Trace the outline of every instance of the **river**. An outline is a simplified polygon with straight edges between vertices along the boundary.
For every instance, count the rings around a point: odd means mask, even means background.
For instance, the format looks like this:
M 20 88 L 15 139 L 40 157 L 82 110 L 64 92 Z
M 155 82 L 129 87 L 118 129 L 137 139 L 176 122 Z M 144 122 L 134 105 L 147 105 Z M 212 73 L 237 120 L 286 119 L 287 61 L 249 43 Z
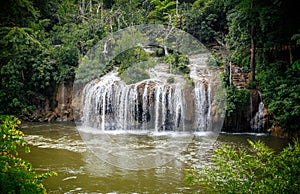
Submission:
M 177 155 L 171 154 L 166 162 L 162 163 L 158 162 L 153 168 L 139 168 L 131 169 L 121 168 L 112 160 L 117 158 L 103 159 L 92 150 L 88 148 L 82 139 L 82 135 L 77 129 L 74 123 L 39 123 L 37 124 L 29 123 L 22 125 L 26 140 L 30 143 L 31 152 L 27 154 L 21 152 L 20 156 L 32 163 L 37 172 L 56 171 L 58 176 L 51 177 L 44 181 L 44 185 L 49 193 L 190 193 L 201 192 L 200 186 L 190 186 L 184 181 L 185 175 L 185 171 L 190 168 L 199 167 L 206 165 L 210 165 L 209 160 L 211 154 L 211 150 L 222 144 L 227 143 L 241 147 L 248 146 L 247 139 L 256 140 L 260 140 L 279 152 L 288 141 L 264 134 L 231 134 L 221 133 L 213 142 L 208 138 L 210 134 L 202 133 L 196 134 L 186 148 Z M 142 157 L 148 154 L 149 146 L 140 146 L 142 141 L 144 145 L 154 143 L 161 139 L 161 137 L 154 137 L 148 134 L 124 134 L 116 133 L 109 136 L 113 141 L 117 142 L 125 136 L 130 139 L 134 139 L 139 141 L 130 141 L 131 146 L 138 146 Z M 110 149 L 108 146 L 104 140 L 103 147 Z M 159 146 L 162 151 L 164 146 Z M 202 151 L 204 146 L 207 151 Z M 124 164 L 127 161 L 120 161 Z M 175 134 L 166 134 L 166 136 L 171 135 Z

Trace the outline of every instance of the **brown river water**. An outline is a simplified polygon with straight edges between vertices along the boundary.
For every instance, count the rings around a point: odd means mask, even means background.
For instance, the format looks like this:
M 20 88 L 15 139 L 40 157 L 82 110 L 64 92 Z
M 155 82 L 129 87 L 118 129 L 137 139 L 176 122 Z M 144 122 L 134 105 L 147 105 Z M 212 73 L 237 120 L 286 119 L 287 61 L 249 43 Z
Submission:
M 122 132 L 109 134 L 109 142 L 100 138 L 100 147 L 105 148 L 101 155 L 89 146 L 87 146 L 87 142 L 82 139 L 83 133 L 78 131 L 74 123 L 49 123 L 37 124 L 30 123 L 22 125 L 26 138 L 30 145 L 31 152 L 28 154 L 21 153 L 20 156 L 32 163 L 37 172 L 56 171 L 58 176 L 51 177 L 44 181 L 44 185 L 49 193 L 203 193 L 202 187 L 196 186 L 191 186 L 184 181 L 186 169 L 212 165 L 209 161 L 211 155 L 211 151 L 222 144 L 227 143 L 243 147 L 248 147 L 247 139 L 254 140 L 260 140 L 279 152 L 288 141 L 264 134 L 228 134 L 224 133 L 218 134 L 217 139 L 210 139 L 209 133 L 203 133 L 193 134 L 193 138 L 185 144 L 185 147 L 176 152 L 177 147 L 170 149 L 170 144 L 175 145 L 174 141 L 178 142 L 185 137 L 174 134 L 175 132 L 159 135 L 155 135 L 147 133 L 126 133 Z M 134 154 L 128 151 L 128 147 L 134 147 Z M 95 138 L 101 137 L 101 134 L 90 134 Z M 113 152 L 120 152 L 125 150 L 124 155 L 118 155 Z M 114 141 L 116 146 L 112 145 Z M 128 140 L 124 143 L 124 139 Z M 157 156 L 165 156 L 160 158 Z

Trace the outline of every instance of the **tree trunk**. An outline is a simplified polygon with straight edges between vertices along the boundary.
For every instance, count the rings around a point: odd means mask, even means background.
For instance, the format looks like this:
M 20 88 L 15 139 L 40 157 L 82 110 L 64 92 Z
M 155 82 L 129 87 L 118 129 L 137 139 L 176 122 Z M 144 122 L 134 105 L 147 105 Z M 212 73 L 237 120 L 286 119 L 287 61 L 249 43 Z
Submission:
M 176 14 L 177 18 L 179 14 L 178 11 L 178 2 L 179 4 L 178 0 L 176 0 Z
M 292 51 L 291 44 L 289 44 L 288 47 L 289 54 L 290 64 L 293 64 L 293 56 Z
M 82 23 L 86 22 L 85 21 L 84 16 L 85 18 L 85 0 L 82 0 L 81 3 L 80 5 L 79 3 L 79 8 L 81 16 Z
M 90 3 L 90 8 L 89 11 L 91 15 L 92 13 L 92 0 L 90 0 L 89 5 Z
M 230 60 L 229 65 L 229 84 L 231 87 L 232 83 L 232 63 Z
M 250 80 L 251 82 L 255 81 L 255 68 L 256 64 L 255 63 L 255 45 L 256 47 L 254 39 L 255 33 L 253 25 L 251 28 L 250 43 L 251 41 L 250 56 Z
M 252 23 L 250 33 L 250 82 L 254 82 L 255 80 L 255 64 L 256 66 L 255 61 L 255 45 L 256 47 L 254 39 L 255 35 L 255 30 L 254 23 Z M 253 15 L 253 0 L 251 0 L 250 3 L 251 3 L 250 12 L 250 18 L 251 18 L 255 17 Z
M 99 3 L 99 4 L 96 11 L 97 15 L 97 20 L 98 22 L 99 14 L 99 9 L 101 13 L 100 14 L 100 23 L 103 24 L 104 22 L 104 9 L 103 0 L 101 0 Z

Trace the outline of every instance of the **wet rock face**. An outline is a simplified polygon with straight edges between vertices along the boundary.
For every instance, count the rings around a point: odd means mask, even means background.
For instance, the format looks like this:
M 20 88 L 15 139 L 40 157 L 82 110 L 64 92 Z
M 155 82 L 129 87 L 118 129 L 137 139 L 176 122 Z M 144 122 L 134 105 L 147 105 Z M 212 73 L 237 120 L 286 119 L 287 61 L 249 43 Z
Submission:
M 248 100 L 247 104 L 242 111 L 237 112 L 233 112 L 230 117 L 226 117 L 224 127 L 224 131 L 231 132 L 257 132 L 262 133 L 267 132 L 268 128 L 270 128 L 269 123 L 269 119 L 270 115 L 263 103 L 261 95 L 259 91 L 257 90 L 249 90 L 250 96 Z
M 64 84 L 60 84 L 57 88 L 57 90 L 54 86 L 47 96 L 43 96 L 42 94 L 36 94 L 35 99 L 33 99 L 33 103 L 36 108 L 33 112 L 28 111 L 24 111 L 22 115 L 18 117 L 23 121 L 32 122 L 42 122 L 65 121 L 74 121 L 73 115 L 73 111 L 71 106 L 72 102 L 72 92 L 73 82 L 71 81 L 69 82 L 65 82 Z
M 73 83 L 71 82 L 65 82 L 67 83 L 60 84 L 58 88 L 56 96 L 57 106 L 54 111 L 54 112 L 57 116 L 56 115 L 56 120 L 61 121 L 70 121 L 74 120 L 73 116 L 72 103 L 72 89 Z
M 131 85 L 127 85 L 117 76 L 111 76 L 112 72 L 93 82 L 81 87 L 78 86 L 78 91 L 73 91 L 73 82 L 66 82 L 59 85 L 55 91 L 55 95 L 47 109 L 39 109 L 28 121 L 50 122 L 55 121 L 73 121 L 84 122 L 97 123 L 94 121 L 104 121 L 100 126 L 108 127 L 103 124 L 109 124 L 111 120 L 116 120 L 123 126 L 134 124 L 140 125 L 143 127 L 155 128 L 157 130 L 172 130 L 195 129 L 201 131 L 212 130 L 212 125 L 220 120 L 216 106 L 213 102 L 213 97 L 215 86 L 218 82 L 215 79 L 216 75 L 208 70 L 206 64 L 206 56 L 199 55 L 191 57 L 190 72 L 191 80 L 186 80 L 185 76 L 170 73 L 168 64 L 159 64 L 149 71 L 151 78 Z
M 153 130 L 158 131 L 170 130 L 174 131 L 197 130 L 202 131 L 211 129 L 211 121 L 212 87 L 204 79 L 195 81 L 195 84 L 188 84 L 181 76 L 176 76 L 177 81 L 170 83 L 167 81 L 170 74 L 164 75 L 160 72 L 158 80 L 156 77 L 133 84 L 127 85 L 117 76 L 116 72 L 111 72 L 97 80 L 94 80 L 85 85 L 81 92 L 77 94 L 83 98 L 76 97 L 77 95 L 73 96 L 73 111 L 79 116 L 74 120 L 88 126 L 99 128 L 106 130 L 114 129 L 117 123 L 120 128 L 128 130 L 133 129 Z
M 235 86 L 239 89 L 245 88 L 248 80 L 248 74 L 242 70 L 242 68 L 238 66 L 234 65 L 232 65 L 230 70 L 231 72 L 232 81 Z
M 266 107 L 263 102 L 263 99 L 260 92 L 257 90 L 250 90 L 250 96 L 248 108 L 250 114 L 247 115 L 249 121 L 250 118 L 250 124 L 251 132 L 267 132 L 268 128 L 270 127 L 269 124 L 270 115 Z
M 271 129 L 271 133 L 274 137 L 275 136 L 282 138 L 288 138 L 286 137 L 290 136 L 284 129 L 277 125 L 274 125 L 274 127 L 273 125 Z M 296 134 L 292 134 L 290 135 L 295 136 L 299 138 L 300 137 L 299 133 L 298 135 Z

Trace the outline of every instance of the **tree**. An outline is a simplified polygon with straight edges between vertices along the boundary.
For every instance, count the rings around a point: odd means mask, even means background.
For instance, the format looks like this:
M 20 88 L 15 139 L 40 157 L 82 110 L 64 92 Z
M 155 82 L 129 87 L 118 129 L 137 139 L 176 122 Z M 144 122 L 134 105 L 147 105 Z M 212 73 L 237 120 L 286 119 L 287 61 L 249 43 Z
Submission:
M 179 9 L 178 6 L 179 2 L 178 1 L 164 0 L 162 1 L 158 0 L 154 0 L 150 2 L 154 7 L 154 9 L 149 13 L 148 18 L 151 21 L 158 22 L 162 24 L 167 24 L 175 27 L 179 21 L 180 15 L 178 9 Z
M 262 92 L 263 98 L 266 105 L 267 103 L 269 112 L 273 114 L 274 119 L 273 124 L 278 125 L 284 128 L 287 132 L 291 134 L 299 129 L 300 125 L 298 121 L 300 114 L 300 99 L 299 95 L 300 91 L 300 71 L 290 65 L 288 61 L 279 61 L 272 63 L 268 64 L 268 70 L 263 70 L 261 75 L 259 76 L 259 80 L 262 82 L 259 88 Z
M 227 24 L 226 15 L 228 14 L 228 10 L 232 9 L 233 4 L 226 4 L 225 1 L 219 1 L 211 0 L 207 1 L 201 0 L 197 0 L 192 5 L 187 4 L 185 9 L 184 7 L 183 18 L 184 23 L 183 29 L 190 33 L 204 43 L 212 43 L 216 42 L 216 39 L 222 40 L 224 39 L 223 35 L 227 33 Z
M 13 26 L 28 27 L 28 24 L 37 20 L 39 16 L 39 12 L 34 6 L 32 1 L 30 0 L 19 0 L 17 1 L 3 1 L 0 10 L 0 27 L 7 26 L 11 27 Z
M 227 43 L 238 52 L 234 52 L 232 53 L 238 53 L 243 59 L 245 55 L 249 57 L 250 79 L 251 82 L 255 81 L 256 55 L 256 48 L 258 40 L 260 27 L 259 24 L 259 10 L 261 9 L 261 5 L 260 1 L 252 0 L 241 0 L 233 9 L 233 11 L 228 15 L 228 19 L 230 23 L 229 28 L 229 32 L 227 38 Z M 239 56 L 233 56 L 233 58 L 237 58 L 241 57 Z M 238 62 L 240 63 L 242 62 L 239 58 Z
M 30 106 L 34 96 L 30 96 L 35 92 L 39 93 L 41 89 L 44 89 L 50 85 L 51 77 L 52 65 L 48 63 L 49 55 L 47 48 L 36 38 L 36 33 L 31 28 L 9 27 L 2 27 L 0 30 L 1 37 L 0 42 L 1 47 L 0 68 L 1 80 L 0 99 L 1 103 L 0 108 L 6 113 L 18 114 L 23 110 L 28 108 L 31 109 Z
M 130 1 L 124 0 L 117 0 L 113 6 L 112 10 L 116 10 L 115 11 L 116 14 L 114 15 L 116 23 L 117 23 L 118 29 L 125 28 L 130 26 L 142 24 L 144 23 L 146 18 L 145 17 L 144 9 L 143 9 L 141 1 L 137 0 L 128 0 Z

